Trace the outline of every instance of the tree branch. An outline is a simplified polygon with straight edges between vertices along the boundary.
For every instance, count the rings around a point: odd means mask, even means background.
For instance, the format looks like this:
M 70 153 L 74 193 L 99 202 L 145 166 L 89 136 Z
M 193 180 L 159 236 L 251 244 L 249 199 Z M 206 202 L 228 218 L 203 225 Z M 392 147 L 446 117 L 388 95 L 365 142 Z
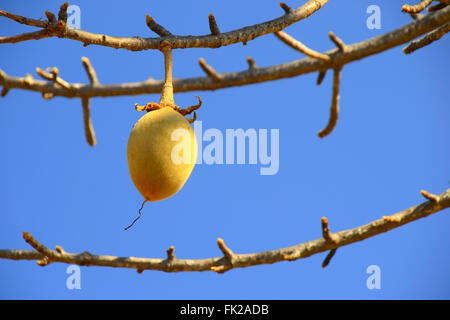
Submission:
M 152 258 L 121 257 L 106 255 L 96 255 L 86 252 L 78 254 L 68 253 L 63 250 L 52 250 L 42 244 L 28 233 L 24 231 L 23 236 L 27 243 L 32 246 L 35 250 L 0 250 L 0 258 L 15 260 L 38 260 L 38 264 L 43 266 L 53 262 L 58 262 L 88 266 L 96 266 L 126 268 L 136 269 L 141 272 L 145 270 L 156 270 L 168 272 L 195 271 L 209 271 L 224 272 L 232 269 L 274 263 L 284 261 L 291 261 L 308 257 L 312 255 L 331 250 L 323 264 L 328 264 L 336 249 L 377 235 L 394 229 L 406 224 L 425 217 L 450 207 L 450 188 L 440 195 L 432 195 L 427 192 L 422 192 L 430 200 L 396 213 L 355 228 L 330 234 L 327 223 L 322 218 L 322 229 L 323 237 L 318 239 L 298 244 L 290 247 L 256 253 L 244 254 L 237 254 L 226 247 L 222 239 L 218 239 L 218 245 L 225 256 L 206 259 L 195 260 L 189 259 L 176 259 L 173 253 L 173 247 L 167 250 L 167 259 Z
M 330 56 L 321 53 L 311 49 L 306 46 L 286 33 L 282 31 L 281 31 L 273 33 L 280 39 L 280 40 L 294 49 L 312 58 L 328 62 L 331 60 Z
M 329 0 L 309 0 L 308 2 L 287 14 L 273 20 L 231 31 L 223 33 L 198 36 L 184 36 L 172 35 L 166 30 L 160 26 L 154 30 L 157 33 L 164 38 L 173 49 L 186 48 L 215 48 L 241 42 L 246 43 L 260 36 L 282 30 L 288 26 L 311 15 L 326 4 Z M 96 34 L 85 31 L 72 28 L 64 28 L 64 30 L 55 30 L 53 25 L 47 22 L 24 17 L 0 10 L 0 15 L 13 20 L 19 23 L 42 28 L 50 30 L 49 37 L 57 36 L 83 42 L 84 45 L 98 45 L 135 51 L 154 49 L 159 49 L 161 42 L 161 38 L 121 37 L 116 37 L 100 34 Z M 161 35 L 159 31 L 163 31 Z
M 418 40 L 412 41 L 409 45 L 402 49 L 405 54 L 409 54 L 434 42 L 438 40 L 444 36 L 444 35 L 450 31 L 450 23 L 448 23 L 430 32 L 425 36 Z
M 10 36 L 0 37 L 0 44 L 3 43 L 15 43 L 23 41 L 32 40 L 37 40 L 50 37 L 50 35 L 46 29 L 44 29 L 38 31 L 20 34 L 18 35 Z
M 209 22 L 209 27 L 212 35 L 219 35 L 220 33 L 220 31 L 217 25 L 217 23 L 213 14 L 211 12 L 208 16 Z
M 342 53 L 336 48 L 323 53 L 331 57 L 331 62 L 326 62 L 311 58 L 305 58 L 282 64 L 268 67 L 228 73 L 217 73 L 221 81 L 216 81 L 209 77 L 201 77 L 181 79 L 174 79 L 174 92 L 186 92 L 191 91 L 214 90 L 236 86 L 241 86 L 292 77 L 313 72 L 321 72 L 329 69 L 333 69 L 338 65 L 344 65 L 390 49 L 399 45 L 407 43 L 416 38 L 450 22 L 450 6 L 427 15 L 393 31 L 364 41 L 346 46 L 346 51 Z M 23 78 L 8 76 L 0 69 L 0 84 L 11 89 L 15 88 L 53 94 L 53 96 L 78 97 L 106 97 L 115 96 L 160 93 L 164 82 L 151 79 L 140 82 L 104 85 L 93 86 L 79 83 L 71 83 L 72 93 L 52 83 L 36 80 L 29 84 Z
M 336 126 L 338 120 L 339 114 L 339 93 L 341 74 L 342 68 L 338 67 L 334 69 L 333 78 L 332 100 L 329 119 L 327 126 L 323 129 L 319 131 L 318 135 L 321 139 L 327 136 L 333 131 Z
M 417 4 L 413 5 L 412 6 L 407 4 L 403 5 L 402 10 L 403 11 L 409 13 L 415 14 L 420 12 L 432 3 L 433 0 L 420 0 L 422 1 Z

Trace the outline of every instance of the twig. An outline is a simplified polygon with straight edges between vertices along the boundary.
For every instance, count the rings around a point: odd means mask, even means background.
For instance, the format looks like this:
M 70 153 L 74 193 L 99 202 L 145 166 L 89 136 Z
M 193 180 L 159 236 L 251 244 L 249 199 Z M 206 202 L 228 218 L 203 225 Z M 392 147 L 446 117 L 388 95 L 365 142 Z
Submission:
M 6 87 L 3 87 L 1 92 L 0 95 L 1 97 L 5 97 L 8 93 L 10 89 L 11 88 L 9 88 L 5 86 Z
M 346 50 L 346 46 L 344 42 L 337 36 L 332 32 L 330 30 L 329 34 L 329 38 L 332 40 L 342 53 L 345 53 Z
M 322 217 L 321 220 L 322 230 L 322 234 L 324 239 L 329 242 L 334 242 L 334 241 L 330 232 L 328 224 L 328 220 L 326 217 Z
M 221 82 L 221 78 L 219 74 L 209 65 L 206 62 L 203 58 L 200 58 L 199 60 L 199 64 L 203 71 L 212 79 L 217 82 Z
M 168 272 L 195 271 L 210 271 L 214 267 L 221 267 L 227 270 L 286 261 L 286 257 L 295 260 L 308 257 L 312 255 L 345 246 L 383 233 L 450 207 L 450 188 L 438 196 L 437 201 L 427 201 L 394 214 L 396 218 L 391 220 L 382 218 L 355 228 L 333 233 L 334 243 L 330 243 L 323 238 L 309 241 L 285 248 L 249 254 L 238 254 L 232 253 L 232 266 L 224 257 L 220 257 L 196 260 L 186 259 L 176 259 L 168 264 L 166 259 L 150 258 L 122 257 L 103 255 L 95 255 L 85 252 L 80 254 L 60 253 L 49 249 L 40 243 L 30 235 L 26 236 L 27 242 L 31 244 L 36 251 L 22 250 L 0 250 L 0 258 L 16 260 L 40 260 L 47 256 L 50 262 L 59 262 L 82 265 L 111 267 L 130 268 L 140 270 L 158 270 Z M 231 254 L 225 247 L 223 253 Z
M 87 57 L 82 57 L 82 62 L 83 66 L 85 69 L 89 79 L 91 85 L 94 86 L 99 84 L 98 78 L 95 70 L 92 65 L 90 61 Z
M 322 263 L 322 268 L 324 268 L 328 266 L 331 260 L 334 256 L 337 250 L 337 248 L 330 250 L 326 257 Z
M 90 115 L 90 98 L 84 97 L 81 99 L 82 101 L 83 117 L 86 140 L 90 146 L 95 146 L 97 142 L 96 143 L 95 132 L 92 123 Z M 84 67 L 90 82 L 91 86 L 95 86 L 99 84 L 98 78 L 94 68 L 91 64 L 89 59 L 86 57 L 82 57 L 82 63 Z
M 411 6 L 411 5 L 406 4 L 402 6 L 402 11 L 408 13 L 419 13 L 429 5 L 431 4 L 433 0 L 422 0 L 419 3 Z
M 90 115 L 90 99 L 88 98 L 82 97 L 84 98 L 81 98 L 82 103 L 83 117 L 85 133 L 86 140 L 90 146 L 95 146 L 97 142 L 96 143 L 95 132 L 92 123 Z
M 429 200 L 434 202 L 438 202 L 439 200 L 439 196 L 435 195 L 430 193 L 425 190 L 422 190 L 421 192 L 422 196 Z
M 56 259 L 62 255 L 62 253 L 57 252 L 50 249 L 43 245 L 35 239 L 33 238 L 31 234 L 27 232 L 23 232 L 23 239 L 38 252 L 42 254 L 44 256 L 50 259 Z
M 284 2 L 280 2 L 279 4 L 281 8 L 285 11 L 285 14 L 288 14 L 292 12 L 292 8 L 285 3 Z
M 263 35 L 279 31 L 296 22 L 308 17 L 321 8 L 329 1 L 327 0 L 309 0 L 308 2 L 294 10 L 289 15 L 285 15 L 269 21 L 254 25 L 245 27 L 217 35 L 191 36 L 166 35 L 165 40 L 167 40 L 173 49 L 200 47 L 207 48 L 215 48 L 241 42 L 245 43 Z M 149 38 L 117 37 L 91 33 L 86 31 L 73 28 L 66 28 L 63 33 L 52 33 L 51 36 L 57 36 L 82 42 L 85 45 L 98 45 L 135 51 L 154 49 L 159 49 L 160 45 L 160 38 Z M 0 16 L 4 16 L 20 23 L 37 27 L 44 28 L 48 28 L 48 23 L 43 21 L 22 17 L 0 9 Z
M 36 68 L 36 73 L 46 80 L 48 80 L 52 81 L 60 86 L 70 92 L 73 92 L 73 88 L 71 84 L 59 77 L 59 69 L 55 67 L 51 69 L 51 75 L 40 68 Z
M 208 16 L 209 22 L 209 27 L 212 35 L 219 35 L 220 33 L 220 31 L 217 25 L 214 15 L 211 12 Z
M 67 16 L 68 2 L 66 2 L 61 5 L 58 15 L 58 21 L 61 21 L 65 23 L 67 22 L 68 14 Z
M 324 71 L 319 71 L 318 76 L 316 82 L 316 83 L 318 86 L 321 85 L 321 84 L 323 81 L 326 75 L 326 70 Z
M 28 40 L 37 40 L 49 37 L 50 35 L 46 29 L 45 29 L 37 31 L 26 33 L 21 34 L 17 35 L 2 37 L 0 37 L 0 43 L 15 43 Z
M 254 59 L 249 56 L 246 59 L 247 62 L 249 67 L 249 70 L 254 70 L 258 68 L 257 64 L 255 63 Z
M 448 23 L 430 32 L 425 36 L 418 40 L 412 41 L 409 45 L 402 49 L 405 54 L 409 54 L 434 42 L 438 40 L 444 36 L 444 35 L 450 31 L 450 23 Z
M 233 258 L 233 254 L 234 255 L 233 251 L 226 246 L 223 240 L 224 239 L 218 238 L 217 243 L 220 249 L 224 255 L 224 256 L 230 263 Z
M 147 25 L 150 29 L 161 37 L 167 37 L 172 35 L 170 32 L 160 25 L 155 22 L 153 18 L 149 15 L 146 15 L 146 23 Z
M 330 134 L 334 129 L 337 123 L 339 115 L 339 92 L 341 73 L 342 68 L 335 68 L 333 75 L 333 84 L 332 101 L 330 111 L 330 115 L 329 120 L 327 126 L 318 133 L 319 138 L 323 138 Z
M 306 46 L 286 33 L 282 31 L 281 31 L 273 33 L 281 40 L 281 41 L 288 45 L 292 48 L 312 58 L 318 59 L 327 62 L 331 61 L 331 60 L 330 56 L 321 53 L 311 49 Z
M 328 220 L 325 216 L 321 218 L 322 232 L 323 237 L 327 242 L 331 243 L 335 243 L 335 241 L 329 229 Z M 324 268 L 329 265 L 330 262 L 332 258 L 337 250 L 337 248 L 333 248 L 328 254 L 322 264 L 322 268 Z
M 167 253 L 167 260 L 169 261 L 173 261 L 175 258 L 174 250 L 175 250 L 174 246 L 172 246 L 166 251 Z
M 56 252 L 63 254 L 66 254 L 65 250 L 61 247 L 62 246 L 57 245 L 55 247 Z
M 1 10 L 0 11 L 0 15 L 15 21 L 21 24 L 32 26 L 36 27 L 45 28 L 48 26 L 48 22 L 43 21 L 30 18 L 28 18 Z
M 48 24 L 51 24 L 52 25 L 57 23 L 56 16 L 51 12 L 47 10 L 46 12 L 45 10 L 45 14 L 48 20 Z
M 223 240 L 224 239 L 218 238 L 217 243 L 220 249 L 224 255 L 225 263 L 221 265 L 217 266 L 213 266 L 212 265 L 211 270 L 218 273 L 223 273 L 229 270 L 233 267 L 233 263 L 234 255 L 233 251 L 226 246 Z

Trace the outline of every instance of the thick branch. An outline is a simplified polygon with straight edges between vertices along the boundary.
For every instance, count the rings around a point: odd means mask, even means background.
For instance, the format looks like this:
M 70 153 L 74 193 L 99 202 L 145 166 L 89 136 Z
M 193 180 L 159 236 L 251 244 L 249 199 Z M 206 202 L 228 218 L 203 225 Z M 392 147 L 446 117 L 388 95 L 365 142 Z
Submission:
M 278 65 L 268 67 L 229 73 L 219 73 L 220 81 L 215 81 L 209 77 L 204 77 L 181 79 L 174 79 L 174 92 L 181 92 L 211 90 L 246 85 L 296 76 L 309 73 L 333 69 L 338 65 L 343 65 L 390 49 L 399 45 L 404 44 L 445 24 L 450 22 L 450 6 L 438 11 L 428 14 L 423 18 L 415 20 L 408 24 L 395 30 L 362 42 L 344 46 L 347 50 L 343 54 L 336 48 L 323 53 L 332 57 L 330 62 L 321 61 L 311 58 L 306 58 Z M 71 84 L 72 93 L 56 85 L 44 81 L 34 80 L 32 84 L 26 84 L 22 78 L 8 76 L 0 69 L 0 84 L 11 89 L 16 88 L 41 92 L 51 92 L 54 96 L 77 97 L 103 97 L 157 93 L 161 92 L 163 81 L 148 80 L 141 82 L 92 86 L 78 83 Z
M 82 265 L 126 268 L 141 270 L 156 270 L 168 272 L 195 271 L 226 271 L 232 269 L 274 263 L 289 260 L 295 260 L 308 257 L 315 254 L 332 250 L 329 260 L 336 249 L 383 233 L 450 207 L 450 189 L 432 199 L 392 215 L 384 217 L 362 226 L 334 233 L 327 233 L 333 241 L 329 241 L 322 237 L 318 239 L 298 244 L 291 247 L 249 254 L 236 254 L 224 245 L 223 241 L 218 240 L 218 244 L 225 256 L 200 260 L 184 259 L 170 259 L 170 253 L 168 252 L 169 259 L 152 258 L 121 257 L 105 255 L 96 255 L 86 252 L 79 254 L 72 254 L 60 250 L 56 251 L 48 248 L 40 243 L 28 233 L 24 233 L 24 239 L 36 250 L 0 250 L 0 258 L 16 260 L 45 260 L 39 265 L 45 265 L 52 262 L 58 262 Z
M 164 33 L 164 40 L 168 42 L 173 49 L 186 48 L 215 48 L 241 42 L 246 43 L 260 36 L 282 30 L 288 26 L 311 15 L 326 4 L 329 0 L 309 0 L 307 3 L 294 10 L 276 19 L 224 33 L 200 36 L 177 36 Z M 160 49 L 161 38 L 152 38 L 130 37 L 129 38 L 108 36 L 101 34 L 96 34 L 85 31 L 72 28 L 65 28 L 64 33 L 52 33 L 51 36 L 57 36 L 82 42 L 86 45 L 98 45 L 135 51 L 154 49 Z M 43 28 L 47 28 L 49 22 L 31 19 L 0 10 L 0 15 L 11 19 L 23 24 Z

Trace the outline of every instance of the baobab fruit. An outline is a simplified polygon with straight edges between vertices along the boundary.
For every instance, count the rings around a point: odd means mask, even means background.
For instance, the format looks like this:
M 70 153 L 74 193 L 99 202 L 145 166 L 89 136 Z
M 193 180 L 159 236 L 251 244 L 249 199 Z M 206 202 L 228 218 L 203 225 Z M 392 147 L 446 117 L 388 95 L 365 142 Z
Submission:
M 145 199 L 139 210 L 139 215 L 125 230 L 130 229 L 141 216 L 141 211 L 146 202 L 163 200 L 177 193 L 183 186 L 189 177 L 194 167 L 197 157 L 197 141 L 193 130 L 190 124 L 196 120 L 196 111 L 202 104 L 200 97 L 197 105 L 182 109 L 175 104 L 173 96 L 172 69 L 172 50 L 170 45 L 166 40 L 160 44 L 160 49 L 164 55 L 165 79 L 159 103 L 150 102 L 143 106 L 135 105 L 136 110 L 148 112 L 140 118 L 131 131 L 127 146 L 127 157 L 129 172 L 134 185 Z M 194 117 L 190 119 L 184 117 L 194 111 Z
M 177 111 L 170 107 L 164 107 L 147 113 L 138 120 L 130 134 L 127 146 L 127 159 L 130 176 L 135 186 L 146 201 L 157 201 L 165 199 L 177 193 L 183 186 L 188 179 L 194 167 L 197 157 L 197 142 L 194 131 L 186 118 Z

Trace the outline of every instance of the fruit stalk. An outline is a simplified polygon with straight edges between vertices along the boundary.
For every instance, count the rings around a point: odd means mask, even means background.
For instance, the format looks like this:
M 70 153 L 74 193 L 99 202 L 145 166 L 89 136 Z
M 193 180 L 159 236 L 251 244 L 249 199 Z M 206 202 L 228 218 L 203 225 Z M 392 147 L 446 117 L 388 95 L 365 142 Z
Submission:
M 159 104 L 162 107 L 170 107 L 174 108 L 175 106 L 173 95 L 172 72 L 173 61 L 172 56 L 172 50 L 171 46 L 167 43 L 163 43 L 160 49 L 164 55 L 165 73 L 165 82 L 163 87 Z

